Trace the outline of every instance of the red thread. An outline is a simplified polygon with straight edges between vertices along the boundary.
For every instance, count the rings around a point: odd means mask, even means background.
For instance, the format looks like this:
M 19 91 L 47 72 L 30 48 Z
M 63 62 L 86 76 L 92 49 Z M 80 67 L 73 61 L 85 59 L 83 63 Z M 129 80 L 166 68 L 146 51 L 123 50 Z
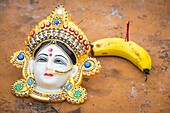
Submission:
M 130 21 L 128 21 L 127 28 L 126 36 L 126 40 L 124 40 L 128 42 L 129 40 L 129 27 Z

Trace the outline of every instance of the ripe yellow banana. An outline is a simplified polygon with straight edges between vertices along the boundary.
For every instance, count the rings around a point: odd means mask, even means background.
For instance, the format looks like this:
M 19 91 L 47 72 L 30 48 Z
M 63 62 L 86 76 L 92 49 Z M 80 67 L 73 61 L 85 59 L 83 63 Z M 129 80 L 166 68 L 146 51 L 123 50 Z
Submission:
M 92 43 L 93 47 L 92 49 L 94 56 L 117 56 L 122 57 L 130 61 L 134 64 L 141 70 L 146 74 L 149 74 L 149 72 L 151 69 L 151 59 L 149 54 L 140 46 L 134 42 L 132 41 L 125 41 L 125 39 L 117 38 L 106 38 L 98 40 Z

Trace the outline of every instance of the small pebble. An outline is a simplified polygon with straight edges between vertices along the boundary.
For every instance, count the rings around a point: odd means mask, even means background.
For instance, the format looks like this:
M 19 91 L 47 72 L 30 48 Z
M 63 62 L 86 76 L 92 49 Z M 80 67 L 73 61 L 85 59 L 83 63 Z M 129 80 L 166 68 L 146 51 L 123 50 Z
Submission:
M 119 14 L 118 18 L 119 17 L 121 19 L 125 18 L 125 16 L 123 14 Z
M 111 15 L 115 15 L 118 14 L 118 10 L 116 9 L 112 9 Z
M 32 106 L 32 103 L 30 101 L 29 105 Z

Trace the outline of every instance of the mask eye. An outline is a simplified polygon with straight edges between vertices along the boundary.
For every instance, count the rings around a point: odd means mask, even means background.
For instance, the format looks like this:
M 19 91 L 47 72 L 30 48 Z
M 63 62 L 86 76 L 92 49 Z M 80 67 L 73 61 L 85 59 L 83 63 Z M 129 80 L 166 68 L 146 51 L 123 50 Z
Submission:
M 66 66 L 67 65 L 62 59 L 58 58 L 57 57 L 54 61 L 54 63 L 64 65 Z
M 40 57 L 35 61 L 38 62 L 47 62 L 47 59 L 44 57 Z

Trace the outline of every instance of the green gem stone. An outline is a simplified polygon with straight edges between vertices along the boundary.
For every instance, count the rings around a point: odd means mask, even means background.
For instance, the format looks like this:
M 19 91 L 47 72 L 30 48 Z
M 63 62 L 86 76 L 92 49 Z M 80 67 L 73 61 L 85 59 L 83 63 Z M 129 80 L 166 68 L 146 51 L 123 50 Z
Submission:
M 74 93 L 74 97 L 78 98 L 82 96 L 82 92 L 80 90 L 76 90 Z
M 23 89 L 23 85 L 22 84 L 19 84 L 15 85 L 15 90 L 17 90 L 18 91 Z
M 55 44 L 55 41 L 53 39 L 52 44 Z

